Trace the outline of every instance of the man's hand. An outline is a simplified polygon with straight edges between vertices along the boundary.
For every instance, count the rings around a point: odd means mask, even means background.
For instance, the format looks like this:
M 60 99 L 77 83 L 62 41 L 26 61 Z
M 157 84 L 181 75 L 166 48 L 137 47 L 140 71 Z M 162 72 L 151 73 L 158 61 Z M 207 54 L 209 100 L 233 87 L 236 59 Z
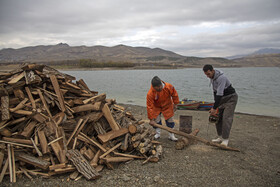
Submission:
M 218 114 L 217 109 L 210 108 L 212 109 L 209 111 L 210 115 L 217 116 L 217 112 Z
M 173 107 L 174 113 L 177 109 L 177 104 L 173 104 Z
M 149 124 L 151 125 L 156 124 L 155 120 L 153 119 L 151 120 L 150 120 Z

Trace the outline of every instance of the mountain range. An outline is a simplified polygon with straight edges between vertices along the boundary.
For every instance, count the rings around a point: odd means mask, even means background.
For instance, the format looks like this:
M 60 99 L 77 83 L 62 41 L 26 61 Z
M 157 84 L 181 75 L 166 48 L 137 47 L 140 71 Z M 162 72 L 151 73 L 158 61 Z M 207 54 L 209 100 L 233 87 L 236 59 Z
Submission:
M 210 57 L 206 58 L 187 56 L 180 55 L 170 51 L 158 48 L 138 47 L 134 47 L 123 45 L 119 45 L 111 47 L 101 46 L 70 46 L 64 43 L 62 43 L 55 45 L 50 45 L 44 46 L 44 45 L 20 48 L 19 49 L 7 48 L 0 50 L 0 64 L 32 62 L 50 64 L 48 63 L 54 64 L 67 63 L 71 64 L 76 63 L 82 60 L 90 60 L 96 62 L 101 62 L 105 63 L 108 62 L 112 63 L 117 62 L 126 62 L 133 63 L 137 65 L 151 66 L 155 66 L 159 65 L 163 66 L 186 67 L 201 67 L 205 64 L 213 64 L 214 66 L 231 67 L 266 66 L 276 66 L 280 67 L 280 49 L 262 49 L 251 54 L 245 55 L 238 55 L 233 58 Z

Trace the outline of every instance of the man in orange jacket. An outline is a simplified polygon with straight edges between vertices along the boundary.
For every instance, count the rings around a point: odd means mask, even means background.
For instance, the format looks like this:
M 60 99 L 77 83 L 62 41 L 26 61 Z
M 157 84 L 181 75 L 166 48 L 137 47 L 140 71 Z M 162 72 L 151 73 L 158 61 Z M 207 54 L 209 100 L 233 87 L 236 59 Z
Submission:
M 164 117 L 166 122 L 167 127 L 174 128 L 175 125 L 173 117 L 178 103 L 179 103 L 179 98 L 177 92 L 173 86 L 169 83 L 162 81 L 161 80 L 158 76 L 154 76 L 151 82 L 151 87 L 147 94 L 147 111 L 148 117 L 150 120 L 150 124 L 155 123 L 162 125 L 161 124 L 161 113 Z M 173 141 L 177 141 L 177 139 L 174 135 L 174 133 L 169 133 L 169 139 Z M 156 128 L 156 133 L 155 137 L 156 139 L 160 138 L 160 128 Z

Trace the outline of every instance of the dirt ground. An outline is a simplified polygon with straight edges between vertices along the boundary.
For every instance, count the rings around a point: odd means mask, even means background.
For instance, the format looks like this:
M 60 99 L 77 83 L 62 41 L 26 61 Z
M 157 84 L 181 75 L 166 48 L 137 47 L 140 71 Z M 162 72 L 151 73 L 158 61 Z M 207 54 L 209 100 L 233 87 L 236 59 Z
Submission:
M 183 150 L 176 150 L 174 147 L 175 143 L 168 140 L 168 133 L 163 131 L 159 140 L 163 144 L 164 153 L 162 159 L 157 163 L 149 163 L 142 165 L 143 160 L 136 160 L 116 166 L 114 170 L 105 169 L 101 172 L 102 178 L 92 181 L 88 181 L 84 178 L 77 181 L 73 181 L 69 180 L 69 174 L 62 175 L 45 179 L 41 177 L 34 178 L 32 181 L 24 176 L 17 178 L 17 183 L 13 184 L 9 183 L 9 177 L 5 176 L 2 186 L 232 186 L 280 186 L 280 118 L 242 114 L 237 113 L 235 115 L 229 143 L 229 146 L 240 149 L 240 152 L 225 151 L 199 143 L 188 147 Z M 179 119 L 179 115 L 187 115 L 192 116 L 192 126 L 200 130 L 198 136 L 210 140 L 216 136 L 215 126 L 210 124 L 208 129 L 208 111 L 202 111 L 178 110 L 175 115 L 176 129 L 178 129 Z M 147 120 L 146 109 L 145 107 L 126 105 L 136 118 Z

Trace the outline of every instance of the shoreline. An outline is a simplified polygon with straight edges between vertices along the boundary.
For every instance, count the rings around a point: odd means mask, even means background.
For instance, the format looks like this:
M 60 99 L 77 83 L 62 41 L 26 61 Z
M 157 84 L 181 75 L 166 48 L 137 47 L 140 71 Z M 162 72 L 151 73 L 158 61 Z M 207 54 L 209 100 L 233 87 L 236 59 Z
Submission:
M 258 114 L 254 114 L 242 112 L 234 112 L 234 114 L 241 115 L 253 116 L 258 117 L 264 117 L 271 118 L 280 119 L 280 116 L 273 116 Z M 145 108 L 147 107 L 143 106 L 134 104 L 118 103 L 116 104 L 129 107 L 130 106 L 135 107 L 139 107 L 147 109 Z M 201 112 L 207 112 L 207 110 L 175 110 L 178 111 L 186 111 Z

